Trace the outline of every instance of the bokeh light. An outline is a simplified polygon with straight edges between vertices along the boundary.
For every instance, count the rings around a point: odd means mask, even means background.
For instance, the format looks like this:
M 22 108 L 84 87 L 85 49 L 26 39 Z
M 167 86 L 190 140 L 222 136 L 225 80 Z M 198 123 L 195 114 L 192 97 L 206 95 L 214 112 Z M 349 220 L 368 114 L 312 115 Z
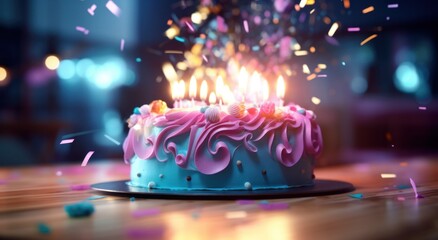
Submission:
M 79 60 L 76 65 L 76 74 L 80 77 L 84 78 L 86 77 L 88 72 L 90 71 L 94 71 L 91 69 L 94 69 L 94 63 L 91 59 L 85 58 L 80 60 Z
M 395 85 L 400 91 L 407 93 L 413 93 L 417 91 L 420 85 L 421 80 L 415 65 L 410 62 L 404 62 L 400 64 L 396 70 L 394 79 Z
M 53 55 L 48 56 L 45 60 L 45 66 L 50 70 L 55 70 L 59 67 L 60 63 L 60 61 L 58 57 Z
M 62 60 L 60 63 L 59 67 L 57 68 L 57 72 L 58 76 L 62 79 L 70 79 L 74 77 L 75 75 L 75 62 L 71 60 Z
M 5 68 L 1 67 L 0 68 L 0 82 L 2 82 L 6 80 L 7 76 L 7 72 Z

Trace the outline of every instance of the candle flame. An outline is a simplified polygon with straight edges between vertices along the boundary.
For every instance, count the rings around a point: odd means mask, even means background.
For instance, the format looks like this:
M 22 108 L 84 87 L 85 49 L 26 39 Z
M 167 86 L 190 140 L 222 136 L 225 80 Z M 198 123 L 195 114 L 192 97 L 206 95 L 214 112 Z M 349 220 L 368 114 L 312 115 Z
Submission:
M 189 87 L 189 97 L 193 99 L 194 98 L 196 97 L 197 89 L 197 81 L 195 77 L 196 76 L 192 76 L 190 80 Z
M 173 81 L 175 82 L 171 83 L 171 95 L 173 100 L 175 100 L 179 98 L 179 96 L 178 89 L 179 85 L 178 81 Z
M 208 86 L 206 80 L 203 80 L 201 84 L 200 91 L 200 97 L 202 101 L 206 101 L 207 100 L 208 90 Z
M 277 97 L 281 99 L 283 99 L 285 95 L 285 83 L 284 79 L 282 75 L 280 75 L 277 80 Z
M 180 80 L 178 85 L 179 93 L 178 95 L 179 99 L 184 99 L 185 93 L 185 82 L 182 80 Z
M 211 105 L 216 103 L 216 96 L 214 92 L 211 92 L 209 98 L 209 102 Z
M 249 75 L 245 67 L 243 67 L 240 69 L 239 76 L 239 80 L 238 78 L 239 84 L 239 89 L 240 93 L 244 95 L 245 97 L 246 92 L 248 79 Z
M 222 76 L 219 75 L 216 80 L 216 94 L 217 98 L 222 98 L 224 94 L 223 93 L 224 82 Z

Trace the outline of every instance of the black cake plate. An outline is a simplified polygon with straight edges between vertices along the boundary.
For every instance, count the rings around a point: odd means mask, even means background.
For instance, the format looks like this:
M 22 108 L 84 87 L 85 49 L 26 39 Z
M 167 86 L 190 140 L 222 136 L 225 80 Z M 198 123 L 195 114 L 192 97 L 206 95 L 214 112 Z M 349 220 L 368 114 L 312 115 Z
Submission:
M 203 191 L 189 190 L 185 191 L 181 190 L 171 190 L 153 189 L 130 186 L 126 183 L 130 181 L 128 180 L 115 181 L 92 184 L 90 188 L 105 194 L 116 195 L 130 197 L 162 199 L 173 199 L 196 200 L 227 200 L 250 199 L 263 199 L 286 198 L 292 198 L 318 196 L 346 193 L 355 190 L 354 186 L 347 182 L 332 180 L 326 180 L 316 179 L 314 186 L 282 189 L 262 190 L 244 190 L 222 191 Z

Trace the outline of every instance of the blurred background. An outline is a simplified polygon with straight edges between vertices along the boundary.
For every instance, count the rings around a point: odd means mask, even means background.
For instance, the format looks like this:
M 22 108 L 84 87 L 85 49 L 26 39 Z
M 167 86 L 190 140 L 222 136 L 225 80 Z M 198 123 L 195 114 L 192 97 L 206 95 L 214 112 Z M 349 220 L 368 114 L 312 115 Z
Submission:
M 125 121 L 136 107 L 160 98 L 171 105 L 169 85 L 162 71 L 162 64 L 170 59 L 163 51 L 180 47 L 176 41 L 170 42 L 164 34 L 168 20 L 173 13 L 180 13 L 194 7 L 193 1 L 153 1 L 113 0 L 123 12 L 118 18 L 105 8 L 106 0 L 0 0 L 0 166 L 64 163 L 80 164 L 87 152 L 94 151 L 93 160 L 106 159 L 122 160 L 122 147 L 104 135 L 122 144 L 128 129 Z M 286 103 L 291 101 L 316 112 L 323 132 L 325 150 L 318 163 L 322 166 L 361 161 L 374 161 L 389 156 L 425 156 L 438 154 L 437 58 L 438 54 L 438 19 L 437 4 L 431 0 L 419 1 L 398 0 L 388 1 L 351 1 L 351 7 L 347 10 L 341 1 L 328 1 L 334 9 L 344 14 L 338 18 L 344 27 L 335 34 L 339 45 L 319 54 L 313 62 L 327 62 L 326 78 L 311 81 L 299 76 L 287 79 Z M 358 43 L 375 32 L 379 32 L 377 38 L 362 46 Z M 59 144 L 61 140 L 79 132 L 72 144 Z M 364 30 L 353 34 L 345 30 L 347 26 L 359 26 Z M 375 11 L 369 14 L 356 14 L 369 6 L 374 6 Z M 93 3 L 97 6 L 94 16 L 87 11 Z M 322 102 L 316 105 L 309 99 L 316 95 Z M 325 31 L 310 36 L 324 39 Z M 397 9 L 388 9 L 388 4 L 398 4 Z M 121 50 L 121 38 L 124 42 Z

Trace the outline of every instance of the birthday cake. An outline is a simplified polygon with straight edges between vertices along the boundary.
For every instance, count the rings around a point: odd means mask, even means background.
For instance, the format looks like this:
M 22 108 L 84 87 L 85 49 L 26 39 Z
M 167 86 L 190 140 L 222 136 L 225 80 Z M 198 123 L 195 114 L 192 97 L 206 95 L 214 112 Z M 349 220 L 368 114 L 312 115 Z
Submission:
M 271 102 L 265 102 L 257 106 L 240 103 L 234 103 L 227 105 L 194 106 L 187 108 L 168 108 L 165 102 L 158 100 L 135 109 L 128 121 L 129 133 L 123 144 L 125 162 L 131 165 L 130 186 L 171 190 L 244 190 L 277 189 L 310 186 L 314 184 L 313 170 L 316 158 L 322 150 L 322 138 L 320 128 L 315 120 L 316 116 L 312 111 L 306 110 L 297 105 L 291 104 L 284 106 L 279 106 Z

